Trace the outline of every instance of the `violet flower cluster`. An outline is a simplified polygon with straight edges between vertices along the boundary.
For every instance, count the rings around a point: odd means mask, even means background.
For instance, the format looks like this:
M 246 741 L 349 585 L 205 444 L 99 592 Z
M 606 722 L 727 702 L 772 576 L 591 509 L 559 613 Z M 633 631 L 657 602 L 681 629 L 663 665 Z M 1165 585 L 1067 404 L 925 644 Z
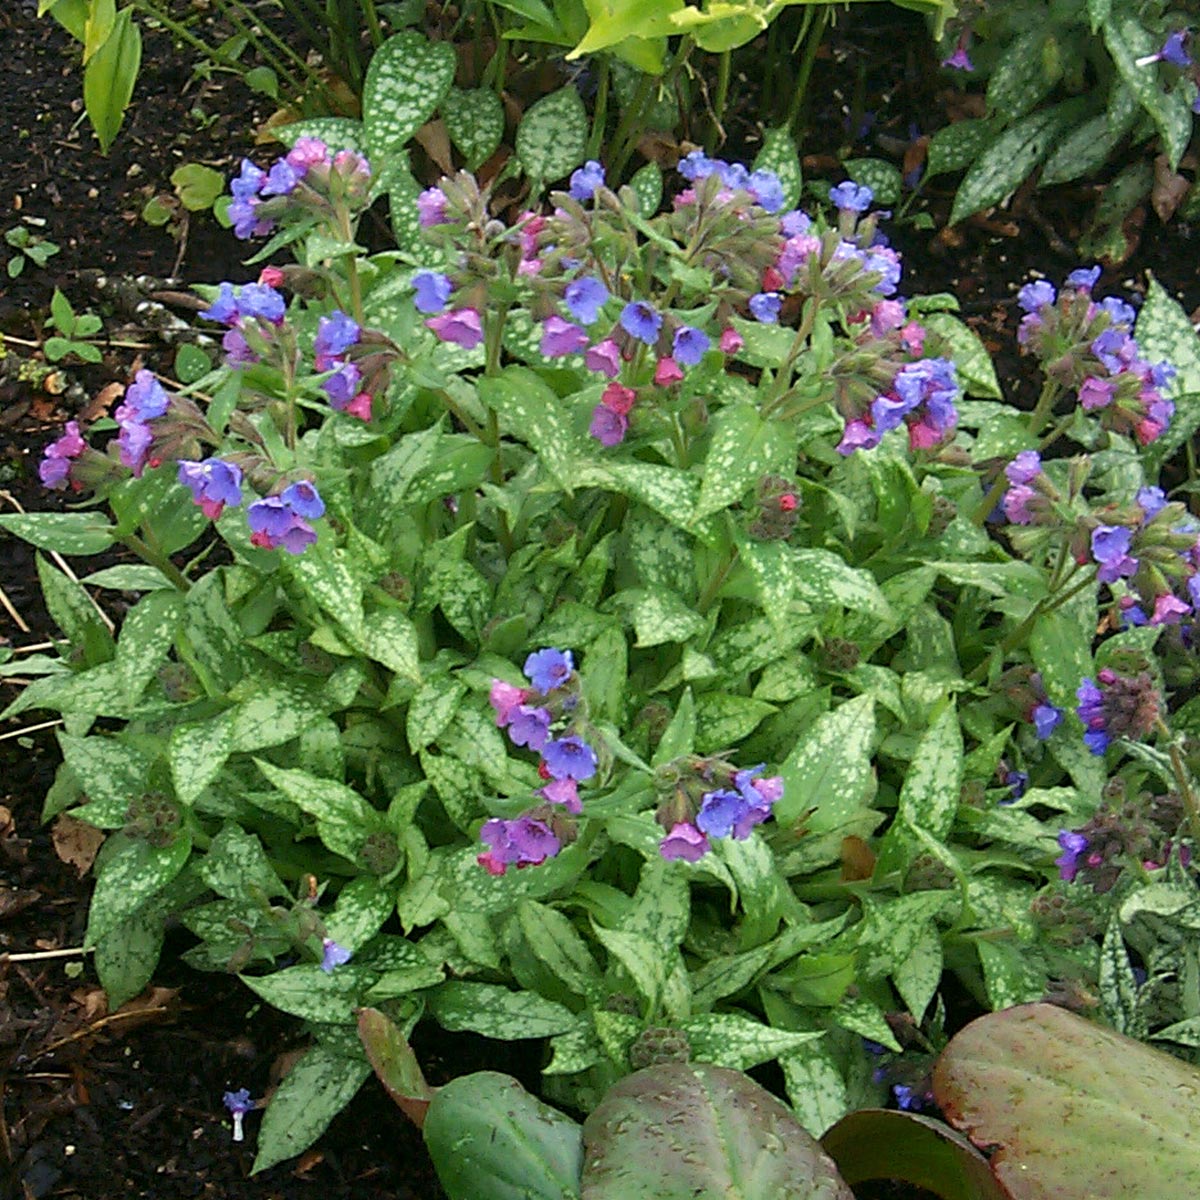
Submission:
M 1135 437 L 1141 446 L 1155 441 L 1166 429 L 1174 413 L 1174 403 L 1162 393 L 1176 373 L 1173 367 L 1165 362 L 1152 365 L 1143 359 L 1132 330 L 1136 314 L 1130 305 L 1115 296 L 1096 302 L 1091 293 L 1102 271 L 1099 266 L 1071 271 L 1060 290 L 1042 279 L 1021 287 L 1016 299 L 1024 314 L 1016 335 L 1023 350 L 1035 354 L 1049 377 L 1075 393 L 1081 410 L 1097 414 L 1103 429 Z
M 318 372 L 333 372 L 320 385 L 333 408 L 364 421 L 370 421 L 372 417 L 372 393 L 364 384 L 364 373 L 361 366 L 349 357 L 349 351 L 363 340 L 361 328 L 351 317 L 338 309 L 320 318 L 314 345 L 315 367 Z
M 529 655 L 523 665 L 529 687 L 513 685 L 494 678 L 489 695 L 497 726 L 506 730 L 512 743 L 540 754 L 539 774 L 546 783 L 534 793 L 542 803 L 512 819 L 493 818 L 484 823 L 479 836 L 488 849 L 476 858 L 491 875 L 504 875 L 509 866 L 520 868 L 539 864 L 556 855 L 575 835 L 573 818 L 583 811 L 577 785 L 594 777 L 599 766 L 595 749 L 581 736 L 580 697 L 572 652 L 546 647 Z
M 230 191 L 233 198 L 227 210 L 235 234 L 240 240 L 270 234 L 280 219 L 300 209 L 327 216 L 336 204 L 348 202 L 354 208 L 366 207 L 371 174 L 369 163 L 361 154 L 347 149 L 334 152 L 320 139 L 301 136 L 288 152 L 265 171 L 248 159 L 242 159 L 240 174 L 231 181 Z
M 667 833 L 658 846 L 663 859 L 695 862 L 711 851 L 712 839 L 729 838 L 744 841 L 756 826 L 764 822 L 783 793 L 783 779 L 779 776 L 762 778 L 763 763 L 751 768 L 738 769 L 718 758 L 687 759 L 685 768 L 673 784 L 670 796 L 658 807 L 657 820 Z
M 1079 703 L 1076 712 L 1084 726 L 1084 742 L 1094 755 L 1104 755 L 1113 739 L 1123 737 L 1137 740 L 1146 737 L 1158 723 L 1161 704 L 1161 697 L 1149 673 L 1142 672 L 1135 676 L 1124 676 L 1109 668 L 1102 668 L 1095 679 L 1084 678 L 1076 692 Z

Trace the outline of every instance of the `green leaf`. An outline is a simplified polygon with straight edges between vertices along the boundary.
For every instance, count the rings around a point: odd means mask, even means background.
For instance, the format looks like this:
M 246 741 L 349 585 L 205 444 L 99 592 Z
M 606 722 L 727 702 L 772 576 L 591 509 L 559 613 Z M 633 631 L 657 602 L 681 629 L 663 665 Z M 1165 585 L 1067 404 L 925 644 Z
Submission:
M 425 1117 L 424 1138 L 441 1183 L 452 1200 L 578 1200 L 583 1154 L 581 1131 L 576 1123 L 529 1095 L 514 1078 L 494 1072 L 478 1072 L 453 1080 L 435 1093 Z
M 962 777 L 963 743 L 957 710 L 951 701 L 920 739 L 904 779 L 899 800 L 899 816 L 912 825 L 923 829 L 938 839 L 944 839 L 950 831 L 958 803 Z
M 753 404 L 737 404 L 721 410 L 714 418 L 712 440 L 706 457 L 700 493 L 692 518 L 692 523 L 737 501 L 764 474 L 781 466 L 790 440 L 783 426 L 775 422 L 764 421 Z
M 843 165 L 848 175 L 855 183 L 870 187 L 873 193 L 874 203 L 878 205 L 895 204 L 901 200 L 903 188 L 903 180 L 900 170 L 893 164 L 880 158 L 858 158 L 845 161 Z
M 281 1011 L 310 1021 L 335 1024 L 349 1024 L 355 1020 L 355 1010 L 373 975 L 352 961 L 326 973 L 316 962 L 306 962 L 263 976 L 241 975 L 241 979 L 254 993 Z
M 1143 357 L 1151 364 L 1167 360 L 1179 374 L 1163 392 L 1176 401 L 1176 412 L 1166 432 L 1141 453 L 1155 470 L 1200 427 L 1200 340 L 1186 311 L 1153 276 L 1135 326 L 1135 332 Z
M 91 665 L 111 659 L 114 649 L 112 636 L 90 596 L 78 582 L 37 555 L 36 566 L 43 597 L 50 615 L 71 644 L 83 652 L 84 661 Z
M 91 803 L 72 814 L 102 828 L 115 828 L 124 825 L 129 804 L 148 790 L 149 762 L 141 752 L 109 736 L 73 737 L 60 731 L 57 738 L 65 760 Z
M 537 453 L 541 462 L 563 488 L 570 490 L 575 483 L 574 468 L 581 451 L 562 402 L 550 387 L 530 368 L 511 365 L 498 375 L 481 378 L 477 385 L 480 400 L 497 413 L 508 431 L 530 445 Z
M 724 1067 L 744 1071 L 787 1053 L 794 1052 L 800 1047 L 823 1036 L 822 1032 L 796 1032 L 773 1028 L 744 1016 L 732 1013 L 710 1013 L 690 1018 L 681 1025 L 691 1046 L 692 1061 L 712 1063 Z
M 987 106 L 990 111 L 1011 122 L 1033 109 L 1051 90 L 1061 73 L 1059 56 L 1045 54 L 1048 38 L 1047 28 L 1038 25 L 1009 42 L 990 75 L 987 90 Z
M 206 854 L 198 863 L 197 872 L 207 885 L 220 896 L 258 904 L 263 896 L 269 899 L 284 894 L 285 890 L 277 874 L 270 864 L 257 836 L 243 830 L 234 822 L 227 822 L 213 839 Z
M 167 847 L 153 847 L 146 842 L 117 835 L 111 841 L 113 849 L 105 858 L 92 898 L 84 944 L 94 946 L 140 909 L 144 903 L 165 888 L 182 870 L 190 855 L 192 838 L 185 832 Z
M 926 178 L 967 169 L 991 143 L 998 131 L 998 124 L 993 119 L 970 119 L 951 124 L 936 132 L 931 139 L 927 153 Z
M 120 128 L 136 82 L 141 62 L 142 44 L 140 30 L 133 20 L 133 8 L 125 8 L 117 16 L 107 39 L 90 58 L 85 68 L 83 90 L 86 112 L 100 143 L 102 153 L 106 154 Z
M 922 317 L 922 323 L 928 332 L 945 341 L 949 348 L 949 356 L 954 362 L 961 385 L 967 394 L 993 399 L 1004 399 L 990 355 L 977 333 L 950 313 L 938 312 Z
M 451 141 L 464 156 L 468 169 L 474 171 L 498 149 L 504 132 L 505 118 L 502 102 L 496 92 L 489 88 L 465 90 L 451 88 L 442 104 L 442 115 Z
M 93 959 L 98 978 L 107 996 L 109 1011 L 114 1012 L 127 1001 L 138 995 L 148 984 L 158 963 L 164 938 L 164 915 L 152 905 L 147 905 L 137 911 L 97 942 Z
M 367 146 L 362 123 L 356 120 L 334 117 L 321 117 L 304 119 L 273 128 L 272 132 L 282 143 L 290 148 L 302 137 L 316 138 L 324 142 L 333 150 L 348 149 L 360 152 L 366 151 Z
M 114 527 L 107 522 L 99 512 L 0 514 L 0 527 L 42 549 L 53 550 L 61 554 L 83 556 L 97 554 L 111 547 L 116 539 Z
M 955 197 L 950 219 L 952 225 L 981 210 L 999 204 L 1025 180 L 1050 152 L 1060 131 L 1077 109 L 1059 105 L 1049 109 L 1035 112 L 1023 118 L 1001 133 L 973 163 L 959 187 Z
M 516 156 L 527 175 L 535 180 L 546 182 L 560 179 L 583 162 L 588 136 L 588 118 L 582 102 L 574 85 L 568 85 L 534 102 L 524 114 L 518 127 L 515 142 Z
M 371 57 L 363 88 L 363 129 L 367 152 L 372 159 L 382 160 L 388 155 L 402 150 L 413 135 L 431 116 L 448 93 L 453 80 L 456 64 L 453 48 L 446 42 L 432 42 L 418 32 L 409 30 L 396 34 L 384 42 Z
M 697 704 L 696 719 L 696 750 L 703 754 L 713 753 L 735 747 L 753 732 L 766 717 L 777 711 L 776 706 L 757 699 L 737 695 L 715 692 L 702 694 Z
M 463 697 L 468 690 L 467 685 L 455 676 L 441 674 L 432 677 L 424 683 L 410 703 L 406 721 L 406 729 L 409 746 L 414 753 L 433 743 L 452 721 Z
M 262 759 L 255 758 L 255 763 L 270 782 L 289 800 L 317 820 L 318 833 L 322 841 L 333 851 L 354 861 L 365 838 L 380 825 L 380 817 L 357 792 L 346 785 L 301 771 L 278 767 Z
M 1158 70 L 1138 64 L 1140 59 L 1156 54 L 1160 48 L 1160 41 L 1145 28 L 1137 16 L 1127 11 L 1110 15 L 1103 25 L 1104 42 L 1121 77 L 1141 106 L 1151 117 L 1161 136 L 1170 169 L 1173 173 L 1187 148 L 1192 132 L 1192 114 L 1183 90 L 1178 87 L 1168 92 L 1162 86 Z
M 785 792 L 773 809 L 774 816 L 779 825 L 790 825 L 811 807 L 815 811 L 805 824 L 813 833 L 835 830 L 868 806 L 876 788 L 871 758 L 875 735 L 874 701 L 865 695 L 853 699 L 818 718 L 801 738 L 781 769 Z
M 204 211 L 210 208 L 225 189 L 225 180 L 222 173 L 198 163 L 191 162 L 176 168 L 170 178 L 173 186 L 182 204 L 188 211 Z
M 656 213 L 661 203 L 663 191 L 663 174 L 658 164 L 652 161 L 646 163 L 633 174 L 628 185 L 634 192 L 641 215 L 648 217 Z
M 212 369 L 212 360 L 207 352 L 192 343 L 182 343 L 175 354 L 175 375 L 183 384 L 192 384 L 207 375 Z
M 285 1077 L 273 1096 L 263 1118 L 258 1139 L 258 1149 L 252 1170 L 255 1174 L 299 1154 L 320 1137 L 332 1119 L 349 1103 L 372 1070 L 365 1060 L 352 1058 L 319 1044 L 310 1048 Z
M 584 1123 L 583 1192 L 592 1200 L 694 1200 L 721 1197 L 725 1200 L 817 1200 L 854 1200 L 832 1163 L 781 1102 L 741 1072 L 705 1064 L 671 1063 L 645 1069 L 618 1081 Z
M 766 169 L 775 173 L 784 188 L 783 210 L 793 209 L 799 202 L 803 181 L 801 164 L 795 139 L 787 125 L 768 129 L 764 132 L 762 146 L 753 163 L 753 170 Z
M 444 1028 L 453 1032 L 468 1030 L 501 1040 L 514 1040 L 545 1037 L 566 1032 L 575 1027 L 578 1018 L 566 1007 L 531 992 L 514 991 L 498 985 L 457 980 L 451 980 L 442 984 L 428 995 L 429 1012 Z

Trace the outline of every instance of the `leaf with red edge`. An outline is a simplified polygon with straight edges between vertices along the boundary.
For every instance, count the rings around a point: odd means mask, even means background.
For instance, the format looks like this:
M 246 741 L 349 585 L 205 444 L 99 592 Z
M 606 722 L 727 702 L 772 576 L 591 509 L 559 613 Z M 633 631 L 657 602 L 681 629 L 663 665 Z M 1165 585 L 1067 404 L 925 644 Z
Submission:
M 1053 1005 L 1039 1003 L 1015 1007 L 979 1018 L 957 1034 L 938 1060 L 933 1077 L 934 1096 L 948 1119 L 978 1146 L 996 1148 L 989 1161 L 993 1172 L 1014 1200 L 1179 1200 L 1200 1195 L 1200 1153 L 1194 1132 L 1200 1125 L 1200 1070 Z
M 377 1076 L 389 1095 L 418 1129 L 422 1128 L 430 1102 L 438 1089 L 431 1088 L 427 1083 L 411 1047 L 397 1026 L 384 1013 L 372 1008 L 363 1008 L 358 1011 L 358 1033 L 368 1058 Z

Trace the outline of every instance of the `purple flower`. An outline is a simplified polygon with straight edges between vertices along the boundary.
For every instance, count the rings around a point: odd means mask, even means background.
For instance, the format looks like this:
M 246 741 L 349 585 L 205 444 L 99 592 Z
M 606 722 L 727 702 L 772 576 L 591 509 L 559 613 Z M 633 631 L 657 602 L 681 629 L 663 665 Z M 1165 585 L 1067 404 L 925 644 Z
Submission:
M 579 799 L 577 783 L 573 778 L 568 777 L 561 780 L 552 780 L 535 793 L 540 796 L 548 802 L 564 806 L 570 813 L 578 815 L 582 812 L 582 805 Z
M 1185 41 L 1188 36 L 1188 30 L 1182 30 L 1171 33 L 1167 38 L 1157 57 L 1161 60 L 1181 68 L 1186 68 L 1193 65 L 1193 60 L 1184 48 Z
M 554 779 L 572 778 L 580 782 L 590 779 L 597 771 L 597 757 L 595 751 L 577 735 L 570 735 L 556 740 L 547 742 L 542 752 L 546 768 Z
M 1111 404 L 1117 390 L 1118 384 L 1116 380 L 1105 380 L 1089 375 L 1083 382 L 1079 390 L 1078 397 L 1081 408 L 1086 411 L 1091 411 L 1108 407 Z
M 1136 502 L 1143 511 L 1143 521 L 1151 519 L 1166 506 L 1168 502 L 1164 491 L 1158 487 L 1145 486 L 1139 489 L 1136 498 Z
M 588 160 L 584 166 L 574 171 L 570 177 L 568 192 L 571 197 L 581 203 L 585 202 L 593 198 L 597 190 L 605 184 L 605 171 L 602 165 L 594 160 Z
M 250 505 L 247 511 L 247 519 L 251 532 L 251 544 L 257 547 L 267 549 L 282 548 L 291 554 L 298 555 L 317 540 L 316 533 L 302 516 L 297 513 L 279 496 L 269 496 Z
M 967 52 L 966 45 L 966 35 L 956 47 L 953 53 L 941 62 L 942 66 L 947 68 L 966 71 L 973 71 L 975 67 Z
M 1026 525 L 1034 523 L 1035 515 L 1028 507 L 1028 503 L 1036 497 L 1037 493 L 1030 486 L 1019 484 L 1011 487 L 1006 491 L 1002 499 L 1002 506 L 1004 515 L 1011 524 Z
M 349 348 L 360 340 L 361 330 L 357 323 L 349 316 L 340 310 L 334 310 L 329 316 L 320 318 L 318 325 L 318 330 L 314 343 L 314 351 L 317 371 L 329 370 L 334 364 Z
M 783 215 L 780 220 L 781 233 L 787 238 L 795 237 L 806 233 L 812 224 L 810 216 L 798 208 Z
M 862 449 L 872 449 L 880 444 L 882 433 L 860 419 L 854 419 L 847 422 L 844 428 L 843 437 L 836 448 L 838 453 L 847 456 L 857 450 Z
M 1136 319 L 1136 312 L 1129 304 L 1117 297 L 1107 297 L 1099 303 L 1100 309 L 1109 315 L 1113 325 L 1124 325 L 1131 328 Z
M 574 669 L 573 657 L 571 651 L 562 651 L 555 648 L 544 648 L 529 655 L 524 664 L 524 673 L 538 691 L 545 694 L 555 690 L 568 682 Z
M 225 364 L 236 370 L 259 361 L 259 356 L 251 347 L 240 328 L 234 327 L 226 330 L 222 337 L 222 348 L 225 353 Z
M 427 319 L 425 323 L 440 340 L 454 344 L 468 350 L 475 348 L 483 341 L 483 331 L 481 318 L 479 312 L 473 308 L 452 309 L 441 315 Z
M 121 422 L 117 439 L 120 461 L 133 472 L 134 476 L 140 478 L 148 462 L 150 449 L 153 439 L 153 433 L 148 425 L 135 420 L 127 420 Z
M 165 414 L 169 405 L 169 396 L 151 371 L 143 369 L 137 372 L 133 383 L 126 388 L 123 401 L 114 415 L 118 421 L 132 421 L 143 422 L 155 419 Z
M 619 444 L 624 440 L 629 428 L 629 421 L 626 415 L 615 411 L 603 404 L 597 404 L 593 410 L 588 433 L 608 449 Z
M 777 175 L 770 170 L 760 169 L 751 173 L 747 181 L 747 189 L 761 208 L 772 215 L 781 209 L 785 201 L 784 189 Z
M 249 1090 L 244 1088 L 236 1091 L 225 1092 L 222 1099 L 225 1106 L 232 1116 L 233 1132 L 232 1137 L 234 1142 L 240 1142 L 244 1140 L 243 1115 L 256 1107 L 255 1103 L 251 1100 Z
M 913 1087 L 902 1083 L 894 1083 L 892 1087 L 893 1096 L 899 1108 L 905 1111 L 920 1111 L 924 1109 L 931 1098 L 929 1093 L 920 1091 Z
M 1111 327 L 1102 331 L 1091 343 L 1091 351 L 1112 374 L 1117 374 L 1127 368 L 1137 359 L 1137 345 L 1133 338 L 1119 328 Z
M 677 328 L 674 334 L 672 356 L 677 362 L 687 366 L 695 366 L 712 344 L 708 335 L 698 328 L 684 325 Z
M 314 484 L 306 479 L 290 484 L 281 494 L 280 498 L 296 515 L 309 520 L 319 519 L 325 512 L 325 505 Z
M 211 458 L 201 461 L 179 460 L 178 477 L 180 483 L 190 488 L 194 502 L 201 508 L 207 518 L 216 521 L 226 505 L 236 507 L 242 503 L 242 472 L 236 464 L 226 462 L 218 458 Z
M 520 704 L 512 715 L 508 724 L 509 737 L 515 746 L 525 746 L 534 751 L 540 752 L 548 740 L 551 715 L 546 708 Z
M 64 490 L 69 475 L 71 462 L 82 454 L 86 445 L 80 433 L 78 422 L 70 421 L 64 425 L 64 433 L 57 439 L 45 447 L 43 460 L 39 465 L 39 477 L 45 487 L 55 490 Z
M 1088 839 L 1082 834 L 1067 830 L 1061 830 L 1057 836 L 1057 841 L 1063 852 L 1054 862 L 1059 869 L 1060 878 L 1066 882 L 1073 882 L 1079 869 L 1078 860 L 1088 846 Z
M 875 195 L 869 186 L 856 184 L 852 181 L 848 180 L 830 189 L 829 199 L 841 212 L 865 212 L 870 206 Z
M 447 200 L 445 194 L 438 187 L 432 187 L 421 192 L 416 199 L 420 227 L 425 228 L 448 222 L 447 211 Z
M 501 728 L 506 727 L 512 720 L 517 708 L 525 702 L 529 694 L 527 690 L 498 679 L 493 679 L 489 694 L 489 702 L 496 713 L 496 725 Z
M 1085 728 L 1084 741 L 1090 751 L 1096 755 L 1103 755 L 1107 749 L 1111 739 L 1106 727 L 1106 718 L 1104 708 L 1104 696 L 1097 684 L 1089 678 L 1084 678 L 1077 690 L 1076 695 L 1079 702 L 1076 711 Z
M 746 800 L 737 792 L 723 789 L 709 792 L 703 796 L 700 808 L 695 820 L 695 826 L 706 835 L 713 837 L 726 837 L 730 835 L 746 806 Z
M 1038 280 L 1023 286 L 1017 293 L 1017 303 L 1022 310 L 1027 313 L 1036 313 L 1046 306 L 1053 305 L 1057 297 L 1056 288 L 1047 280 Z
M 276 195 L 288 195 L 294 190 L 300 181 L 303 172 L 298 172 L 284 157 L 274 163 L 267 175 L 260 193 L 265 196 Z
M 1034 725 L 1036 735 L 1039 740 L 1047 740 L 1062 721 L 1064 717 L 1063 711 L 1046 700 L 1034 706 L 1031 713 L 1031 719 Z
M 242 158 L 239 175 L 230 180 L 230 193 L 237 200 L 247 200 L 259 193 L 262 189 L 267 177 L 265 172 L 250 160 Z
M 511 820 L 494 818 L 484 823 L 480 831 L 480 839 L 490 849 L 477 857 L 477 862 L 493 875 L 503 875 L 509 865 L 521 867 L 539 864 L 556 855 L 561 848 L 561 842 L 546 823 L 525 814 Z
M 622 328 L 631 336 L 648 345 L 653 345 L 657 339 L 662 323 L 662 316 L 649 304 L 643 301 L 627 303 L 618 320 Z
M 549 358 L 561 357 L 581 352 L 588 345 L 589 339 L 587 333 L 582 327 L 556 316 L 550 316 L 545 320 L 540 345 L 540 351 L 543 356 Z
M 1102 272 L 1101 267 L 1097 265 L 1090 268 L 1079 268 L 1069 273 L 1064 282 L 1064 287 L 1072 287 L 1086 293 L 1090 293 L 1099 279 Z
M 1096 576 L 1100 582 L 1111 583 L 1117 579 L 1134 575 L 1139 567 L 1138 559 L 1128 554 L 1132 540 L 1132 531 L 1125 526 L 1099 526 L 1091 534 L 1091 547 L 1093 559 L 1100 566 Z
M 1011 789 L 1009 799 L 999 800 L 1000 805 L 1009 805 L 1014 803 L 1023 796 L 1030 782 L 1028 773 L 1022 771 L 1010 770 L 1005 773 L 1002 782 Z
M 343 362 L 332 375 L 321 383 L 321 388 L 327 395 L 332 406 L 339 411 L 346 411 L 359 393 L 362 376 L 360 368 L 352 362 Z
M 1018 485 L 1026 485 L 1031 483 L 1041 472 L 1040 454 L 1035 450 L 1025 450 L 1018 453 L 1012 462 L 1005 467 L 1005 474 L 1010 483 Z
M 777 324 L 782 304 L 782 296 L 776 292 L 760 292 L 750 297 L 748 306 L 752 316 L 761 323 L 770 324 Z
M 681 859 L 690 862 L 696 862 L 710 850 L 710 845 L 706 836 L 691 822 L 679 822 L 674 825 L 665 838 L 660 841 L 659 848 L 660 854 L 664 860 Z
M 440 313 L 445 307 L 453 290 L 453 283 L 447 275 L 439 272 L 425 270 L 415 273 L 412 279 L 415 294 L 414 303 L 418 311 L 428 314 Z
M 568 283 L 564 291 L 564 301 L 572 316 L 584 325 L 591 325 L 598 319 L 601 308 L 609 297 L 609 291 L 601 281 L 593 277 L 585 276 Z
M 1190 614 L 1191 610 L 1189 605 L 1171 593 L 1167 592 L 1160 595 L 1156 598 L 1152 615 L 1149 620 L 1149 624 L 1153 626 L 1179 624 L 1182 618 Z
M 614 379 L 619 374 L 621 362 L 620 350 L 616 343 L 611 338 L 607 338 L 589 348 L 585 353 L 585 364 L 589 370 L 600 372 L 610 379 Z
M 323 956 L 321 964 L 322 972 L 331 973 L 338 967 L 350 961 L 352 957 L 352 952 L 329 937 L 322 938 Z

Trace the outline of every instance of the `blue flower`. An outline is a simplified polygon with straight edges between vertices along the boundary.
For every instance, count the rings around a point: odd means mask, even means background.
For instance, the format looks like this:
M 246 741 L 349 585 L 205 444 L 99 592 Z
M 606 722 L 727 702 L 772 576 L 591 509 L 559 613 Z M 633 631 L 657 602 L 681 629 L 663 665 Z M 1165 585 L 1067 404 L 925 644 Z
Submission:
M 1078 858 L 1088 848 L 1088 838 L 1082 834 L 1067 830 L 1061 830 L 1057 836 L 1057 841 L 1064 852 L 1054 861 L 1059 870 L 1060 878 L 1066 882 L 1073 882 L 1079 870 Z
M 1069 273 L 1063 285 L 1075 288 L 1089 294 L 1101 275 L 1101 267 L 1097 265 L 1090 268 L 1079 268 Z
M 288 195 L 295 189 L 301 178 L 301 174 L 284 158 L 280 158 L 273 165 L 267 175 L 260 193 L 265 196 L 276 195 Z
M 529 655 L 524 663 L 524 672 L 534 687 L 541 693 L 548 693 L 560 687 L 569 680 L 574 668 L 573 657 L 571 651 L 563 651 L 553 648 L 545 648 Z
M 686 179 L 692 182 L 706 178 L 718 170 L 723 164 L 720 160 L 710 159 L 702 150 L 697 149 L 679 161 L 677 168 L 680 174 Z
M 753 317 L 761 323 L 772 324 L 777 323 L 782 305 L 782 296 L 776 292 L 761 292 L 749 297 L 749 309 Z
M 830 189 L 829 199 L 840 211 L 865 212 L 870 206 L 874 197 L 872 189 L 866 185 L 860 185 L 848 180 Z
M 414 304 L 418 311 L 428 314 L 440 313 L 444 309 L 454 288 L 452 282 L 448 276 L 440 272 L 422 270 L 413 275 L 412 280 L 415 295 Z
M 776 174 L 770 170 L 759 169 L 751 173 L 745 185 L 761 208 L 772 215 L 781 209 L 785 201 L 785 196 L 782 184 Z
M 780 219 L 781 231 L 785 237 L 791 238 L 807 232 L 811 225 L 811 219 L 803 210 L 796 209 L 788 212 Z
M 287 505 L 300 517 L 311 520 L 320 518 L 325 512 L 325 506 L 314 484 L 306 479 L 292 484 L 283 491 L 280 498 Z
M 122 404 L 114 414 L 118 421 L 130 421 L 145 422 L 162 416 L 167 410 L 170 399 L 168 394 L 151 371 L 142 368 L 136 373 L 134 382 L 126 388 Z
M 591 325 L 598 319 L 601 308 L 609 297 L 609 290 L 600 280 L 586 276 L 569 282 L 564 291 L 564 301 L 572 316 L 584 325 Z
M 515 746 L 525 746 L 534 751 L 540 752 L 548 740 L 551 715 L 548 710 L 542 707 L 520 704 L 512 714 L 508 727 L 509 736 Z
M 737 792 L 723 789 L 710 792 L 703 796 L 700 808 L 695 820 L 696 825 L 705 835 L 713 837 L 728 837 L 743 814 L 748 802 Z
M 699 329 L 685 325 L 678 328 L 674 333 L 672 356 L 676 362 L 688 366 L 696 365 L 711 345 L 708 335 Z
M 576 735 L 570 735 L 553 741 L 546 742 L 542 752 L 546 768 L 554 779 L 572 778 L 579 782 L 589 779 L 597 772 L 597 757 L 593 748 Z
M 329 370 L 334 361 L 360 340 L 361 334 L 358 324 L 349 316 L 340 310 L 335 310 L 327 317 L 322 317 L 319 321 L 314 347 L 317 371 Z
M 1193 60 L 1184 48 L 1184 42 L 1188 35 L 1188 30 L 1180 30 L 1169 35 L 1166 40 L 1158 55 L 1159 59 L 1181 68 L 1186 68 L 1193 65 Z
M 577 201 L 582 203 L 593 198 L 597 190 L 605 184 L 605 171 L 602 165 L 594 160 L 588 160 L 584 166 L 574 171 L 570 178 L 568 191 L 570 196 Z
M 627 303 L 620 316 L 619 323 L 628 334 L 647 345 L 652 345 L 656 342 L 662 323 L 662 316 L 649 304 L 643 301 Z
M 1084 678 L 1075 694 L 1079 702 L 1076 711 L 1085 728 L 1084 741 L 1090 751 L 1095 755 L 1104 755 L 1112 738 L 1106 728 L 1107 719 L 1104 701 L 1104 694 L 1092 679 Z
M 1123 526 L 1100 526 L 1093 530 L 1091 537 L 1091 547 L 1093 559 L 1099 566 L 1097 578 L 1100 582 L 1113 583 L 1116 579 L 1135 575 L 1139 566 L 1139 560 L 1128 553 L 1132 540 L 1132 530 Z
M 1117 297 L 1105 297 L 1099 304 L 1100 309 L 1108 313 L 1114 325 L 1124 325 L 1131 328 L 1136 320 L 1136 312 L 1131 305 Z
M 194 502 L 201 508 L 209 519 L 217 520 L 226 505 L 237 507 L 242 501 L 242 472 L 236 464 L 225 462 L 218 458 L 210 458 L 203 461 L 180 460 L 178 466 L 178 478 L 180 483 L 190 488 Z
M 1033 709 L 1031 716 L 1035 729 L 1035 733 L 1039 740 L 1047 740 L 1062 721 L 1064 715 L 1062 710 L 1046 701 L 1037 704 Z
M 239 288 L 237 294 L 237 304 L 239 317 L 258 317 L 275 324 L 282 323 L 286 310 L 286 304 L 282 295 L 267 284 L 249 283 Z
M 223 282 L 219 284 L 217 296 L 207 309 L 203 310 L 199 313 L 200 317 L 231 326 L 236 323 L 239 313 L 233 285 L 227 282 Z
M 336 968 L 345 964 L 351 960 L 352 952 L 329 937 L 322 938 L 323 954 L 321 969 L 327 973 L 332 973 Z
M 243 1118 L 244 1114 L 254 1109 L 257 1105 L 251 1100 L 249 1090 L 243 1088 L 236 1091 L 225 1092 L 223 1096 L 223 1104 L 232 1115 L 233 1127 L 233 1141 L 240 1142 L 244 1140 Z

